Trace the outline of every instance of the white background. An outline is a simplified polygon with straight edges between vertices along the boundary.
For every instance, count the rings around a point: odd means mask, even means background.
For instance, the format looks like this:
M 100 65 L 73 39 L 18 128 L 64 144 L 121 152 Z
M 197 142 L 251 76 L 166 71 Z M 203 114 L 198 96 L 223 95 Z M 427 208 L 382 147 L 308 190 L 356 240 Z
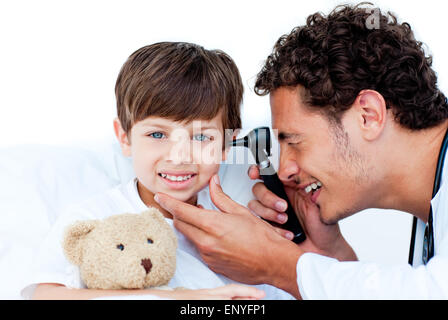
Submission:
M 339 1 L 322 0 L 306 1 L 234 1 L 1 1 L 0 7 L 0 147 L 27 143 L 64 144 L 79 141 L 95 141 L 112 134 L 112 120 L 115 116 L 114 84 L 121 65 L 132 52 L 145 45 L 159 41 L 184 41 L 198 43 L 209 49 L 219 48 L 231 55 L 239 66 L 245 86 L 243 122 L 245 128 L 268 124 L 270 120 L 268 97 L 260 98 L 253 93 L 254 79 L 275 42 L 283 33 L 288 33 L 296 26 L 303 24 L 308 15 L 317 11 L 328 13 Z M 407 260 L 410 219 L 407 215 L 370 212 L 343 221 L 342 228 L 361 256 L 390 262 Z M 447 6 L 444 1 L 395 1 L 375 1 L 380 8 L 397 13 L 400 20 L 410 22 L 418 40 L 424 41 L 433 57 L 433 65 L 439 76 L 439 85 L 446 93 L 447 81 L 448 46 L 445 39 Z

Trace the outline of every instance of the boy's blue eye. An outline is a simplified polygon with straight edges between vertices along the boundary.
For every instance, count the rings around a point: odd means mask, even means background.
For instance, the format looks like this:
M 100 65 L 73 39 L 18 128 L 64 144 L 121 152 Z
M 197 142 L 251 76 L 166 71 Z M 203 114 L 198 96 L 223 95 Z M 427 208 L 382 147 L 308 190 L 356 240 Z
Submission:
M 210 140 L 210 137 L 207 136 L 203 134 L 198 134 L 194 136 L 193 135 L 193 140 L 201 141 L 205 141 Z
M 162 139 L 164 136 L 164 134 L 160 132 L 154 132 L 148 135 L 156 139 Z
M 147 238 L 147 242 L 148 244 L 152 244 L 153 242 L 154 241 L 150 238 Z
M 122 251 L 124 250 L 124 245 L 122 244 L 120 244 L 116 246 L 117 248 L 118 249 Z

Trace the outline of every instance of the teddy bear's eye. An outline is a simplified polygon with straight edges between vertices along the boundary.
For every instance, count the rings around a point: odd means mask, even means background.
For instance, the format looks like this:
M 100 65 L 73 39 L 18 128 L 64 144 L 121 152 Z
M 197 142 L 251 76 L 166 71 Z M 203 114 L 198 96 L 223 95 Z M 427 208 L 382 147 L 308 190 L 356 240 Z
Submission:
M 116 246 L 117 248 L 118 249 L 122 251 L 124 250 L 124 245 L 122 244 L 120 244 Z
M 147 242 L 148 244 L 152 244 L 153 242 L 154 241 L 150 238 L 147 238 Z

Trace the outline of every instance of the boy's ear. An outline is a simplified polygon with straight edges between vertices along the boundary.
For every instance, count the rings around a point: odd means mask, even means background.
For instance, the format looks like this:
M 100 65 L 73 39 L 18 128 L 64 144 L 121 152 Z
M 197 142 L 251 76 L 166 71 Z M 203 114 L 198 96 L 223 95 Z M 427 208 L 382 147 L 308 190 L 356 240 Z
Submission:
M 237 129 L 233 131 L 231 136 L 229 135 L 230 136 L 225 135 L 225 143 L 222 154 L 222 161 L 226 161 L 227 159 L 228 154 L 230 150 L 231 146 L 230 142 L 237 138 L 238 135 L 240 131 L 240 129 Z
M 76 265 L 81 265 L 82 261 L 82 249 L 83 241 L 88 234 L 96 227 L 99 222 L 96 220 L 87 220 L 85 221 L 78 221 L 74 223 L 66 228 L 64 236 L 63 245 L 65 255 L 70 262 Z
M 120 120 L 116 117 L 113 122 L 114 130 L 116 136 L 120 144 L 122 151 L 123 155 L 126 157 L 130 157 L 131 155 L 131 147 L 127 133 L 123 130 Z

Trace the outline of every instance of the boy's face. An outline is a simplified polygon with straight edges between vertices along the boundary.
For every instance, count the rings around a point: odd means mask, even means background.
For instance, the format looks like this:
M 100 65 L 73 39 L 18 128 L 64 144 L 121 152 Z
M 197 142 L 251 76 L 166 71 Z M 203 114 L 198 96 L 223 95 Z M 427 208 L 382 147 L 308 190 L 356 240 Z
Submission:
M 210 178 L 218 172 L 220 163 L 225 157 L 226 150 L 223 149 L 224 132 L 220 114 L 211 120 L 199 120 L 188 123 L 184 122 L 178 122 L 161 117 L 151 116 L 134 124 L 128 136 L 123 130 L 117 118 L 114 124 L 116 133 L 121 145 L 124 156 L 132 156 L 134 169 L 139 182 L 139 189 L 140 195 L 145 202 L 144 195 L 151 198 L 157 192 L 165 193 L 179 200 L 191 203 L 195 202 L 197 193 L 208 185 Z

